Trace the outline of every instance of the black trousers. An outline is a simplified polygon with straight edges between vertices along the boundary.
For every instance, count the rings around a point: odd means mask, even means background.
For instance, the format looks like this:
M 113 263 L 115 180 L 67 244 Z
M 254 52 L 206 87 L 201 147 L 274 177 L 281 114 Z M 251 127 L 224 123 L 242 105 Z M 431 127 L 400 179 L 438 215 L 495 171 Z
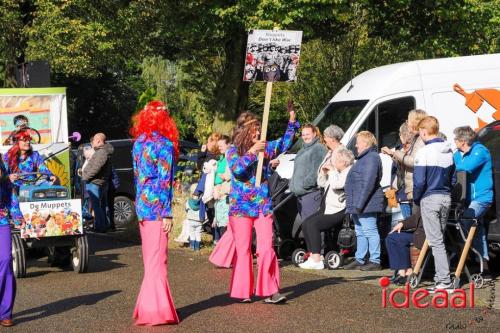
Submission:
M 345 213 L 345 209 L 341 211 L 334 214 L 324 215 L 324 208 L 309 217 L 302 223 L 302 229 L 308 250 L 314 254 L 319 254 L 321 250 L 321 232 L 329 230 L 337 227 L 341 225 L 344 219 Z

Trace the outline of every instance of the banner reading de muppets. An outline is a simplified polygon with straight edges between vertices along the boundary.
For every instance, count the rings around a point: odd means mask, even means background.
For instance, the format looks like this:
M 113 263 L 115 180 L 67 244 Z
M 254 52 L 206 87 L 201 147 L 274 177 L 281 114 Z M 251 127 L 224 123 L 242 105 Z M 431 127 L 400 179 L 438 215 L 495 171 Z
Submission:
M 72 200 L 43 201 L 35 202 L 20 202 L 20 208 L 27 223 L 21 229 L 21 237 L 26 238 L 35 238 L 55 236 L 77 235 L 83 233 L 81 201 L 77 199 Z

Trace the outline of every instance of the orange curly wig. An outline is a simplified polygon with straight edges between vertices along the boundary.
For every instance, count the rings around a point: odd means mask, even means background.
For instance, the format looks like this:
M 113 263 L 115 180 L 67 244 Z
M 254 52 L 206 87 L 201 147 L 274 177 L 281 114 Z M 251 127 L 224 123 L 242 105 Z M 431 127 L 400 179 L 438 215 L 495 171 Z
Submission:
M 169 112 L 163 102 L 156 100 L 150 102 L 132 118 L 132 126 L 130 130 L 130 133 L 135 140 L 141 135 L 146 135 L 146 137 L 151 137 L 155 132 L 167 138 L 173 143 L 175 155 L 175 159 L 177 160 L 179 153 L 179 135 L 177 127 L 172 117 L 170 117 Z

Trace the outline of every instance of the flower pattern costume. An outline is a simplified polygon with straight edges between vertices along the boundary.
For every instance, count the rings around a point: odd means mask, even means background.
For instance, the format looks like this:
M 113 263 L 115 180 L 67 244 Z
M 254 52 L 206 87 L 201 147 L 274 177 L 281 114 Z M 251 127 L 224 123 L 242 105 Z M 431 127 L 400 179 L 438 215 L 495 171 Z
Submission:
M 232 175 L 231 180 L 230 205 L 229 216 L 237 216 L 258 217 L 260 210 L 264 215 L 268 215 L 272 213 L 272 204 L 270 199 L 267 179 L 270 177 L 272 171 L 269 165 L 269 161 L 273 159 L 283 152 L 290 148 L 295 134 L 300 127 L 299 121 L 289 122 L 287 128 L 283 137 L 274 141 L 267 142 L 264 154 L 264 170 L 260 187 L 255 187 L 257 163 L 259 155 L 248 153 L 242 156 L 238 155 L 237 148 L 233 145 L 229 147 L 226 156 Z
M 32 153 L 24 158 L 19 156 L 18 166 L 19 170 L 18 173 L 23 173 L 40 172 L 45 174 L 49 177 L 53 176 L 52 172 L 48 168 L 45 164 L 43 159 L 39 153 L 33 150 Z M 11 216 L 13 220 L 16 225 L 20 225 L 24 223 L 24 218 L 19 206 L 19 202 L 17 194 L 19 187 L 25 184 L 30 181 L 33 181 L 36 177 L 35 175 L 25 176 L 23 180 L 19 179 L 13 182 L 14 186 L 14 190 L 12 195 L 11 208 Z M 7 153 L 3 157 L 5 165 L 7 169 L 7 174 L 14 173 L 9 167 L 9 158 Z
M 136 210 L 139 222 L 139 228 L 142 242 L 141 247 L 144 266 L 144 276 L 133 313 L 133 317 L 136 325 L 151 325 L 176 324 L 180 321 L 171 295 L 167 272 L 168 258 L 168 235 L 163 224 L 168 222 L 172 215 L 171 205 L 173 196 L 174 164 L 178 154 L 178 132 L 174 120 L 169 116 L 168 111 L 163 103 L 159 101 L 150 101 L 139 113 L 134 116 L 131 132 L 134 139 L 134 145 L 132 150 L 135 186 L 136 190 Z
M 173 193 L 173 180 L 174 176 L 173 171 L 173 145 L 168 139 L 156 133 L 155 132 L 151 138 L 141 135 L 134 144 L 133 151 L 133 161 L 136 190 L 136 211 L 140 221 L 157 221 L 163 218 L 168 218 L 172 217 L 171 205 Z
M 298 121 L 290 121 L 283 137 L 277 140 L 266 143 L 264 151 L 264 162 L 262 180 L 260 187 L 255 187 L 258 154 L 247 153 L 239 157 L 236 145 L 231 146 L 225 154 L 231 171 L 231 183 L 229 221 L 229 229 L 233 236 L 236 252 L 233 268 L 230 290 L 230 297 L 246 300 L 253 295 L 264 297 L 274 295 L 279 291 L 280 281 L 280 275 L 278 261 L 273 247 L 272 210 L 268 186 L 268 179 L 271 173 L 269 162 L 291 146 L 295 133 L 299 126 Z M 257 282 L 254 289 L 253 262 L 251 248 L 253 227 L 255 231 L 257 244 L 256 250 L 258 271 L 257 276 Z

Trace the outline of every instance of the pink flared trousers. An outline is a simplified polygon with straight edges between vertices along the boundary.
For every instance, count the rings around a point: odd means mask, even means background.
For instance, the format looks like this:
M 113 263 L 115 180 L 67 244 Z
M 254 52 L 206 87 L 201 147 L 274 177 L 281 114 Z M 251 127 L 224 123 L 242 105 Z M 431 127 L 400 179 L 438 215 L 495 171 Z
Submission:
M 255 227 L 257 246 L 256 250 L 258 271 L 255 291 L 255 295 L 262 297 L 267 297 L 279 291 L 280 279 L 279 267 L 276 255 L 273 246 L 273 224 L 271 215 L 264 216 L 261 213 L 258 218 L 229 216 L 229 223 L 232 231 L 236 249 L 236 256 L 233 268 L 230 291 L 230 296 L 233 298 L 243 299 L 250 298 L 254 293 L 254 286 L 253 263 L 251 250 L 252 236 L 252 228 Z
M 230 268 L 233 263 L 235 256 L 236 251 L 235 246 L 233 235 L 230 222 L 226 231 L 221 238 L 217 243 L 208 260 L 213 264 L 218 267 Z
M 175 308 L 171 294 L 167 276 L 168 237 L 162 229 L 162 221 L 142 221 L 140 224 L 140 231 L 142 243 L 142 252 L 144 264 L 144 277 L 134 311 L 133 316 L 136 325 L 151 325 L 176 324 L 180 321 Z

